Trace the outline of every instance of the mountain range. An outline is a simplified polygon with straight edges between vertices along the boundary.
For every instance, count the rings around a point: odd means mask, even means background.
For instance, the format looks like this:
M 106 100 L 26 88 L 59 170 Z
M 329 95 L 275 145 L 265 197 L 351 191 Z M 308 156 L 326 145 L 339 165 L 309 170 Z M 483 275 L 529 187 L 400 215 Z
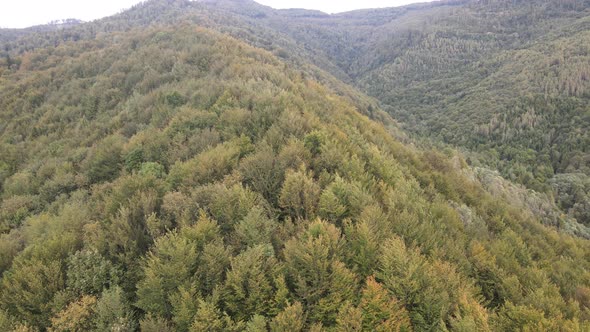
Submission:
M 582 331 L 590 329 L 590 28 L 590 0 L 453 0 L 333 14 L 301 9 L 277 10 L 249 0 L 149 0 L 117 15 L 86 23 L 74 20 L 29 29 L 0 29 L 0 330 L 12 331 Z

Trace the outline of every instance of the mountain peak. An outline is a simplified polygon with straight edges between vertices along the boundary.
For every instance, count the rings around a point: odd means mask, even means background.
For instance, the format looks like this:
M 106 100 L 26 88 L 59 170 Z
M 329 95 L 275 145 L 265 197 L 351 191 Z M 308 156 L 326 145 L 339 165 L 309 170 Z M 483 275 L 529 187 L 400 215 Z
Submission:
M 274 10 L 251 1 L 150 0 L 111 17 L 62 29 L 0 31 L 0 331 L 226 331 L 338 331 L 590 331 L 590 41 L 588 0 L 540 1 L 455 1 L 327 15 L 307 10 Z

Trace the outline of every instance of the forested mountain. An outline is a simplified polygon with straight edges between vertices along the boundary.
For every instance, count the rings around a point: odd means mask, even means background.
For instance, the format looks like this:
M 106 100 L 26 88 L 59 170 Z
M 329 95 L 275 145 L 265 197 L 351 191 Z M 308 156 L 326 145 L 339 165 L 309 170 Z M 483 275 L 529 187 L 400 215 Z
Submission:
M 478 11 L 482 6 L 516 20 L 512 7 L 537 9 L 512 1 L 505 10 L 491 2 L 440 3 L 334 15 L 298 10 L 277 11 L 248 1 L 189 1 L 151 0 L 115 16 L 62 29 L 0 31 L 0 287 L 0 331 L 584 331 L 590 329 L 590 235 L 586 227 L 560 211 L 540 194 L 525 190 L 484 169 L 473 167 L 456 150 L 418 147 L 400 130 L 396 117 L 408 129 L 412 107 L 435 119 L 458 105 L 440 102 L 445 112 L 424 101 L 415 88 L 374 76 L 397 62 L 396 30 L 466 18 L 462 11 Z M 465 74 L 476 62 L 498 57 L 492 66 L 498 76 L 504 69 L 500 52 L 524 52 L 560 40 L 531 28 L 529 38 L 552 39 L 541 45 L 513 42 L 514 51 L 487 52 L 489 59 L 465 61 Z M 437 73 L 408 66 L 407 72 L 424 72 L 424 80 L 412 79 L 417 86 L 453 82 L 454 71 Z M 558 183 L 566 193 L 584 193 L 578 187 L 586 178 L 581 174 L 564 174 Z M 584 11 L 574 6 L 544 20 L 571 26 Z M 476 86 L 465 80 L 465 96 L 493 88 L 514 92 L 514 87 Z M 364 53 L 377 40 L 388 30 L 393 44 Z M 584 94 L 561 96 L 558 90 L 553 97 L 584 107 Z M 407 47 L 404 59 L 418 61 L 417 55 L 429 56 L 425 49 Z M 373 89 L 384 83 L 400 86 L 383 94 Z M 577 118 L 568 123 L 584 135 L 583 121 Z M 467 119 L 488 113 L 483 108 L 464 113 Z M 561 38 L 576 38 L 574 32 L 553 30 Z M 498 113 L 498 120 L 510 121 L 510 113 Z M 583 202 L 577 195 L 568 198 L 574 205 Z M 408 95 L 390 100 L 404 88 Z M 448 22 L 448 32 L 460 33 Z M 548 104 L 549 97 L 535 101 Z
M 503 176 L 538 191 L 551 193 L 566 213 L 583 223 L 590 224 L 590 135 L 590 10 L 590 2 L 586 0 L 555 1 L 551 0 L 518 1 L 508 0 L 469 1 L 444 1 L 387 9 L 363 10 L 335 15 L 328 15 L 310 11 L 273 11 L 246 1 L 212 1 L 214 7 L 231 11 L 252 26 L 264 26 L 294 39 L 314 63 L 379 100 L 384 108 L 410 132 L 475 152 L 470 158 L 474 164 L 482 164 L 499 170 Z M 280 48 L 290 46 L 275 42 Z

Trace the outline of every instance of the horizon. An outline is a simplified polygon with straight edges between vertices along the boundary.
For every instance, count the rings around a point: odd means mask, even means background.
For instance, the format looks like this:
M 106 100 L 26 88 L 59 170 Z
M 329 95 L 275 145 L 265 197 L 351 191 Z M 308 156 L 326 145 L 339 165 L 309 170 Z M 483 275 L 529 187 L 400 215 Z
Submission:
M 89 22 L 111 16 L 129 9 L 133 6 L 145 1 L 139 0 L 105 0 L 101 1 L 89 0 L 55 0 L 50 2 L 43 0 L 23 0 L 7 4 L 0 14 L 0 29 L 23 29 L 69 19 L 74 19 Z M 437 1 L 433 0 L 354 0 L 343 2 L 320 2 L 309 0 L 253 0 L 258 3 L 276 9 L 299 9 L 318 10 L 330 14 L 340 13 L 355 10 L 363 9 L 397 7 L 415 3 Z

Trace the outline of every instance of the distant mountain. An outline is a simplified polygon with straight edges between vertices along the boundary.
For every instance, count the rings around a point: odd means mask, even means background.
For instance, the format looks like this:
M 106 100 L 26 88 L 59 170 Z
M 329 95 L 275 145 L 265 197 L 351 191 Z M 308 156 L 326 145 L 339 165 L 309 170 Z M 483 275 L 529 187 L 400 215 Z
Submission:
M 550 134 L 564 162 L 584 153 L 586 97 L 579 71 L 585 60 L 583 39 L 585 2 L 452 1 L 331 15 L 305 10 L 277 10 L 248 1 L 211 1 L 151 0 L 112 17 L 53 30 L 0 31 L 0 331 L 584 331 L 590 329 L 590 233 L 583 215 L 589 186 L 583 166 L 543 178 L 535 172 L 529 186 L 555 185 L 560 207 L 547 193 L 531 191 L 500 176 L 517 167 L 539 168 L 543 148 L 521 147 Z M 571 78 L 571 95 L 553 86 L 540 55 L 563 57 L 547 64 L 559 83 Z M 547 96 L 537 95 L 537 79 L 547 79 Z M 530 156 L 531 160 L 507 159 L 499 150 Z M 504 136 L 485 126 L 494 116 Z M 476 151 L 460 153 L 437 139 Z M 556 117 L 574 112 L 567 124 Z M 527 115 L 517 117 L 519 106 Z
M 214 4 L 243 17 L 252 25 L 263 25 L 292 38 L 310 54 L 305 56 L 316 64 L 378 99 L 384 108 L 410 132 L 477 152 L 469 158 L 476 164 L 481 163 L 500 170 L 505 177 L 539 191 L 552 193 L 565 211 L 582 222 L 590 223 L 590 177 L 590 133 L 590 60 L 587 47 L 590 43 L 590 2 L 581 0 L 563 1 L 443 1 L 385 9 L 363 10 L 335 15 L 292 16 L 278 10 L 252 20 L 242 14 L 244 2 L 219 1 Z M 261 8 L 250 3 L 253 8 Z

